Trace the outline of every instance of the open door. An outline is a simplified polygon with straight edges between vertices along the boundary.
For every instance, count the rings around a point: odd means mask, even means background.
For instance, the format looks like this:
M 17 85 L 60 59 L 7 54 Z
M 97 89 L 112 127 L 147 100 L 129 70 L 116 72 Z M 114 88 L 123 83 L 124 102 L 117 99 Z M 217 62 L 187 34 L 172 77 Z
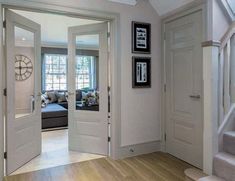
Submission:
M 6 89 L 7 95 L 6 134 L 6 149 L 7 153 L 6 166 L 6 173 L 8 175 L 41 153 L 41 78 L 41 59 L 40 44 L 41 42 L 40 33 L 41 26 L 7 9 L 5 11 L 6 28 L 5 32 L 6 42 L 6 61 L 7 91 Z
M 107 155 L 108 153 L 108 39 L 107 35 L 108 31 L 108 27 L 107 23 L 99 23 L 101 24 L 86 25 L 69 28 L 69 45 L 68 50 L 69 54 L 68 63 L 68 83 L 69 123 L 69 149 L 81 152 L 93 153 Z

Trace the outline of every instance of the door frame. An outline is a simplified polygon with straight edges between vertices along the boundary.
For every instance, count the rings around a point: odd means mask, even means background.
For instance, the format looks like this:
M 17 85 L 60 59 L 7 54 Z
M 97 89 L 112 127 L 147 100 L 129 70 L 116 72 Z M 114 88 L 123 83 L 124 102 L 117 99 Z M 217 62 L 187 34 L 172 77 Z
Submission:
M 120 55 L 120 44 L 119 40 L 120 34 L 120 26 L 119 28 L 120 20 L 120 14 L 116 13 L 109 13 L 92 10 L 82 9 L 50 4 L 44 4 L 36 2 L 11 0 L 6 1 L 4 0 L 0 0 L 0 12 L 2 12 L 4 8 L 9 8 L 21 10 L 49 13 L 58 14 L 74 17 L 91 19 L 95 20 L 108 21 L 110 25 L 110 43 L 108 57 L 109 75 L 109 79 L 108 83 L 110 87 L 110 114 L 109 118 L 110 132 L 111 139 L 110 144 L 110 151 L 109 156 L 114 159 L 118 159 L 120 154 L 119 154 L 121 138 L 120 133 L 121 121 L 121 103 L 119 98 L 121 97 L 121 86 L 119 73 L 121 68 Z M 0 122 L 0 180 L 3 176 L 3 165 L 4 161 L 3 157 L 4 147 L 1 141 L 3 141 L 2 138 L 4 138 L 3 126 L 3 116 L 0 110 L 0 119 L 2 119 Z M 0 44 L 1 42 L 0 49 L 0 69 L 5 65 L 5 61 L 2 53 L 4 49 L 2 38 L 1 35 Z M 2 13 L 0 15 L 0 33 L 3 28 Z M 3 79 L 0 83 L 0 88 L 5 88 L 6 86 Z M 0 95 L 3 100 L 4 103 L 4 99 L 3 95 Z M 1 111 L 5 108 L 0 107 Z M 3 71 L 3 76 L 5 73 Z
M 161 73 L 161 124 L 161 149 L 163 152 L 167 152 L 166 147 L 166 113 L 167 115 L 166 108 L 167 110 L 166 103 L 166 76 L 167 72 L 166 67 L 166 52 L 165 31 L 166 24 L 173 21 L 188 15 L 201 11 L 203 19 L 202 18 L 203 33 L 202 31 L 203 37 L 203 41 L 207 39 L 208 34 L 207 36 L 208 26 L 209 28 L 207 17 L 208 17 L 207 4 L 202 0 L 200 0 L 196 2 L 193 2 L 180 9 L 179 11 L 169 15 L 163 18 L 162 23 L 162 37 L 161 41 L 162 49 L 162 56 L 161 69 L 163 70 Z M 202 119 L 204 118 L 203 107 L 203 98 L 204 96 L 202 94 Z M 202 91 L 203 89 L 203 83 L 202 85 Z

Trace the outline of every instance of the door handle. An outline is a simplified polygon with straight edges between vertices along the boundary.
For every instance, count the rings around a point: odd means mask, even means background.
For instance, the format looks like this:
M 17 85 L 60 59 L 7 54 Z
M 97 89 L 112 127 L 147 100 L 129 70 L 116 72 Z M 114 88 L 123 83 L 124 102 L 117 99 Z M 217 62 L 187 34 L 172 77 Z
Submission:
M 70 92 L 68 92 L 69 97 L 70 96 L 74 95 L 74 93 Z
M 199 95 L 191 95 L 188 97 L 195 99 L 200 99 L 202 97 Z
M 36 95 L 39 97 L 43 94 L 40 92 Z

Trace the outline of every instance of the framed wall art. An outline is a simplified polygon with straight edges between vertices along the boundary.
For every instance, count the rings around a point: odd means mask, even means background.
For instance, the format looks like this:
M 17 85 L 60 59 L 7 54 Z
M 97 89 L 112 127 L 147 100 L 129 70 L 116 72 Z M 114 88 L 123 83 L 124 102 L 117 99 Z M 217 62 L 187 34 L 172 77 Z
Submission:
M 137 53 L 150 54 L 151 52 L 151 24 L 147 23 L 135 22 L 133 20 L 132 25 L 132 53 Z
M 133 57 L 132 64 L 132 87 L 135 88 L 150 88 L 151 86 L 151 58 L 149 57 Z

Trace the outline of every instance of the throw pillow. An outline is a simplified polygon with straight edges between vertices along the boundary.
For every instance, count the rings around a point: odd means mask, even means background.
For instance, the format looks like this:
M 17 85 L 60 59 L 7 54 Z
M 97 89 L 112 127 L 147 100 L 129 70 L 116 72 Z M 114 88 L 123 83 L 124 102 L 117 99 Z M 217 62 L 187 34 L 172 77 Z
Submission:
M 58 103 L 65 102 L 67 101 L 65 94 L 65 92 L 57 92 L 56 94 L 57 100 L 58 98 Z
M 49 98 L 49 103 L 54 103 L 58 101 L 56 95 L 56 91 L 49 91 L 51 92 L 47 92 L 48 100 Z
M 76 101 L 81 101 L 83 92 L 80 90 L 76 90 Z

